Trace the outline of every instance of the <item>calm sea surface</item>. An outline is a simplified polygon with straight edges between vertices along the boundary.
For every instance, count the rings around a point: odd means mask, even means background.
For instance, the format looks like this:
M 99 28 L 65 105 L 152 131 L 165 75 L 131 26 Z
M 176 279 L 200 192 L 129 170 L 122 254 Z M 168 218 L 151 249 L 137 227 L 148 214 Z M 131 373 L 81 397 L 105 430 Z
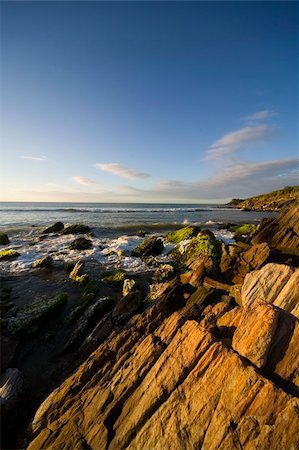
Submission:
M 47 226 L 57 221 L 61 221 L 66 224 L 83 223 L 92 227 L 94 232 L 99 235 L 106 235 L 117 234 L 141 229 L 163 231 L 188 223 L 192 224 L 212 226 L 224 222 L 235 222 L 239 223 L 258 222 L 263 217 L 275 217 L 276 213 L 262 212 L 246 212 L 229 208 L 223 205 L 191 204 L 132 204 L 100 203 L 38 203 L 16 202 L 0 202 L 0 231 L 19 231 L 34 226 Z

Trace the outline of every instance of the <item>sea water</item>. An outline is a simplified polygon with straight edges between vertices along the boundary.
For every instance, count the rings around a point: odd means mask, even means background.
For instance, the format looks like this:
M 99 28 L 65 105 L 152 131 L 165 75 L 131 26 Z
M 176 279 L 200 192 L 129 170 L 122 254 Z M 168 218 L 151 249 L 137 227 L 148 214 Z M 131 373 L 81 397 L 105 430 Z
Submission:
M 218 227 L 224 223 L 257 223 L 264 217 L 276 217 L 277 213 L 248 211 L 242 211 L 222 205 L 192 204 L 132 204 L 100 203 L 39 203 L 17 202 L 0 202 L 0 231 L 8 234 L 10 241 L 9 245 L 1 246 L 1 249 L 15 249 L 20 253 L 20 257 L 13 261 L 0 263 L 0 270 L 14 272 L 29 270 L 35 260 L 46 255 L 51 255 L 54 261 L 73 262 L 81 258 L 104 264 L 109 267 L 118 266 L 130 271 L 137 271 L 146 270 L 146 266 L 140 258 L 131 258 L 131 251 L 143 238 L 138 235 L 140 231 L 153 234 L 160 235 L 188 224 L 195 225 L 213 231 L 216 237 L 228 243 L 233 241 L 233 234 L 226 230 Z M 91 229 L 93 236 L 85 236 L 92 240 L 93 248 L 83 251 L 69 250 L 68 247 L 75 237 L 70 235 L 51 234 L 41 241 L 40 236 L 43 229 L 60 220 L 66 225 L 81 223 L 88 225 Z M 159 260 L 167 262 L 167 253 L 171 250 L 172 246 L 168 244 Z

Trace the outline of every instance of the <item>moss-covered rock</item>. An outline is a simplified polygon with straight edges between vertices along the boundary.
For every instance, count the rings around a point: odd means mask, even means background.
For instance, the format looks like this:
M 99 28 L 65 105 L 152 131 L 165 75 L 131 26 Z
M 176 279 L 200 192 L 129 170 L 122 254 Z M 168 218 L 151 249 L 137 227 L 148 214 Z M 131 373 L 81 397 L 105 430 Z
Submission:
M 90 281 L 90 276 L 87 274 L 83 274 L 83 275 L 72 277 L 72 280 L 77 284 L 82 286 L 86 284 Z
M 258 225 L 254 224 L 243 224 L 243 225 L 235 227 L 231 227 L 232 231 L 234 231 L 235 235 L 242 235 L 251 236 L 256 230 Z
M 61 222 L 56 222 L 56 223 L 48 227 L 44 230 L 43 229 L 42 234 L 55 233 L 62 231 L 64 228 L 64 224 Z
M 40 322 L 54 313 L 62 306 L 66 303 L 67 299 L 67 294 L 61 293 L 52 298 L 48 299 L 43 298 L 28 305 L 14 317 L 9 318 L 7 327 L 10 332 L 17 333 L 30 333 L 33 327 L 35 330 L 40 323 Z
M 74 250 L 81 250 L 90 249 L 92 246 L 92 241 L 83 237 L 79 237 L 68 246 L 69 249 Z
M 185 262 L 200 257 L 207 261 L 206 268 L 212 268 L 218 265 L 220 261 L 221 252 L 219 243 L 212 232 L 208 230 L 204 230 L 206 231 L 201 232 L 195 237 L 191 239 L 184 249 L 182 256 L 182 260 Z
M 152 236 L 144 240 L 136 247 L 131 252 L 132 256 L 139 257 L 144 257 L 152 255 L 157 255 L 161 254 L 164 248 L 163 244 L 162 239 L 156 236 Z
M 127 276 L 126 271 L 122 269 L 116 269 L 118 270 L 103 272 L 101 276 L 102 281 L 103 281 L 108 284 L 118 284 L 124 281 Z
M 61 233 L 62 235 L 73 234 L 85 234 L 90 232 L 90 228 L 86 225 L 82 224 L 74 224 L 65 228 Z
M 12 260 L 20 256 L 20 255 L 17 251 L 13 250 L 9 249 L 11 250 L 6 250 L 0 251 L 0 261 L 11 260 Z
M 0 245 L 8 245 L 10 242 L 8 237 L 7 234 L 1 232 L 0 235 Z
M 245 224 L 236 227 L 232 227 L 231 231 L 235 232 L 234 233 L 234 239 L 241 242 L 250 243 L 253 235 L 258 228 L 258 225 L 254 224 Z
M 186 226 L 176 231 L 167 233 L 166 236 L 166 242 L 178 243 L 184 240 L 186 240 L 196 236 L 200 230 L 201 229 L 195 226 Z
M 50 256 L 46 256 L 42 258 L 37 260 L 32 264 L 32 268 L 49 268 L 52 266 L 53 262 L 53 258 Z

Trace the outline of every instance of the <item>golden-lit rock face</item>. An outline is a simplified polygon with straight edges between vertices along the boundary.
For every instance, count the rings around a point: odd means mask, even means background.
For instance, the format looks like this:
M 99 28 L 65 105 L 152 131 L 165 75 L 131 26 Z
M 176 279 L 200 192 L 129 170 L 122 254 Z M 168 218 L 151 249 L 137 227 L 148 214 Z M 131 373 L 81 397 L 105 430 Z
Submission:
M 298 413 L 299 403 L 296 398 L 264 377 L 254 366 L 265 366 L 270 353 L 279 353 L 279 344 L 285 336 L 283 328 L 284 320 L 279 317 L 279 309 L 263 302 L 255 302 L 251 309 L 243 310 L 240 318 L 239 307 L 230 313 L 223 309 L 222 321 L 217 315 L 217 323 L 229 325 L 232 321 L 236 326 L 233 342 L 234 350 L 228 347 L 199 324 L 194 310 L 187 309 L 165 316 L 163 304 L 157 304 L 132 320 L 132 326 L 112 335 L 88 359 L 79 369 L 47 398 L 36 413 L 32 426 L 32 440 L 28 449 L 92 448 L 168 449 L 198 448 L 215 449 L 298 448 L 299 442 L 298 434 L 299 424 Z M 298 325 L 295 317 L 296 325 L 287 350 L 274 369 L 281 378 L 289 376 L 288 367 L 293 374 L 296 364 L 295 343 L 298 337 Z M 160 321 L 150 327 L 153 316 L 153 307 L 156 316 L 160 314 Z M 272 348 L 276 338 L 276 348 Z
M 297 450 L 299 446 L 299 320 L 299 276 L 298 261 L 288 253 L 283 257 L 284 264 L 277 262 L 277 249 L 273 254 L 273 248 L 292 247 L 296 251 L 296 237 L 280 225 L 285 220 L 282 216 L 277 222 L 271 222 L 282 241 L 281 247 L 276 246 L 275 238 L 267 242 L 267 229 L 262 227 L 254 245 L 231 253 L 222 244 L 226 254 L 217 270 L 209 272 L 202 259 L 194 259 L 181 274 L 166 282 L 152 284 L 141 312 L 113 330 L 115 315 L 110 315 L 108 336 L 85 361 L 74 374 L 52 392 L 37 410 L 27 436 L 28 450 L 92 449 L 181 450 L 185 449 L 224 450 Z M 291 210 L 288 216 L 292 224 L 291 229 L 297 233 L 298 228 Z M 292 267 L 288 261 L 295 262 Z

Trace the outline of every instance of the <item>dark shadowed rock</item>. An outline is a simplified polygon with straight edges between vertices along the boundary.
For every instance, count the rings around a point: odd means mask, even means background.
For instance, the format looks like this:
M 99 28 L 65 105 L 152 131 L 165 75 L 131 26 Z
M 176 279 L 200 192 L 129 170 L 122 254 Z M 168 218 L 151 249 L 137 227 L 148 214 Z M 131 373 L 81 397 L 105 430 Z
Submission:
M 158 255 L 162 253 L 164 247 L 162 239 L 158 237 L 154 236 L 148 238 L 143 241 L 136 247 L 132 250 L 132 256 L 139 257 L 144 257 L 152 255 Z
M 255 244 L 263 242 L 267 242 L 271 248 L 275 248 L 286 253 L 295 254 L 299 254 L 299 203 L 297 202 L 288 209 L 282 211 L 277 219 L 264 219 L 261 223 L 257 232 L 253 235 L 252 242 Z
M 90 228 L 86 225 L 82 224 L 74 224 L 67 227 L 63 230 L 61 234 L 65 235 L 70 234 L 83 234 L 88 233 L 90 232 Z
M 55 233 L 62 231 L 64 228 L 64 224 L 61 222 L 56 222 L 56 223 L 48 227 L 44 230 L 43 229 L 42 234 Z
M 112 313 L 112 318 L 114 322 L 118 325 L 125 323 L 134 313 L 138 311 L 142 300 L 141 292 L 138 290 L 136 290 L 131 292 L 124 297 L 120 300 L 119 300 Z
M 9 368 L 2 373 L 0 377 L 0 398 L 1 414 L 3 415 L 8 412 L 12 410 L 20 401 L 24 395 L 26 388 L 26 383 L 24 378 L 21 372 L 16 368 Z
M 8 245 L 10 242 L 8 237 L 7 234 L 3 233 L 0 233 L 0 245 Z
M 69 249 L 74 250 L 84 250 L 88 249 L 92 247 L 92 241 L 83 237 L 80 237 L 75 240 L 69 245 Z
M 53 262 L 53 258 L 50 256 L 46 256 L 42 258 L 37 260 L 32 264 L 32 268 L 48 268 L 52 266 Z

